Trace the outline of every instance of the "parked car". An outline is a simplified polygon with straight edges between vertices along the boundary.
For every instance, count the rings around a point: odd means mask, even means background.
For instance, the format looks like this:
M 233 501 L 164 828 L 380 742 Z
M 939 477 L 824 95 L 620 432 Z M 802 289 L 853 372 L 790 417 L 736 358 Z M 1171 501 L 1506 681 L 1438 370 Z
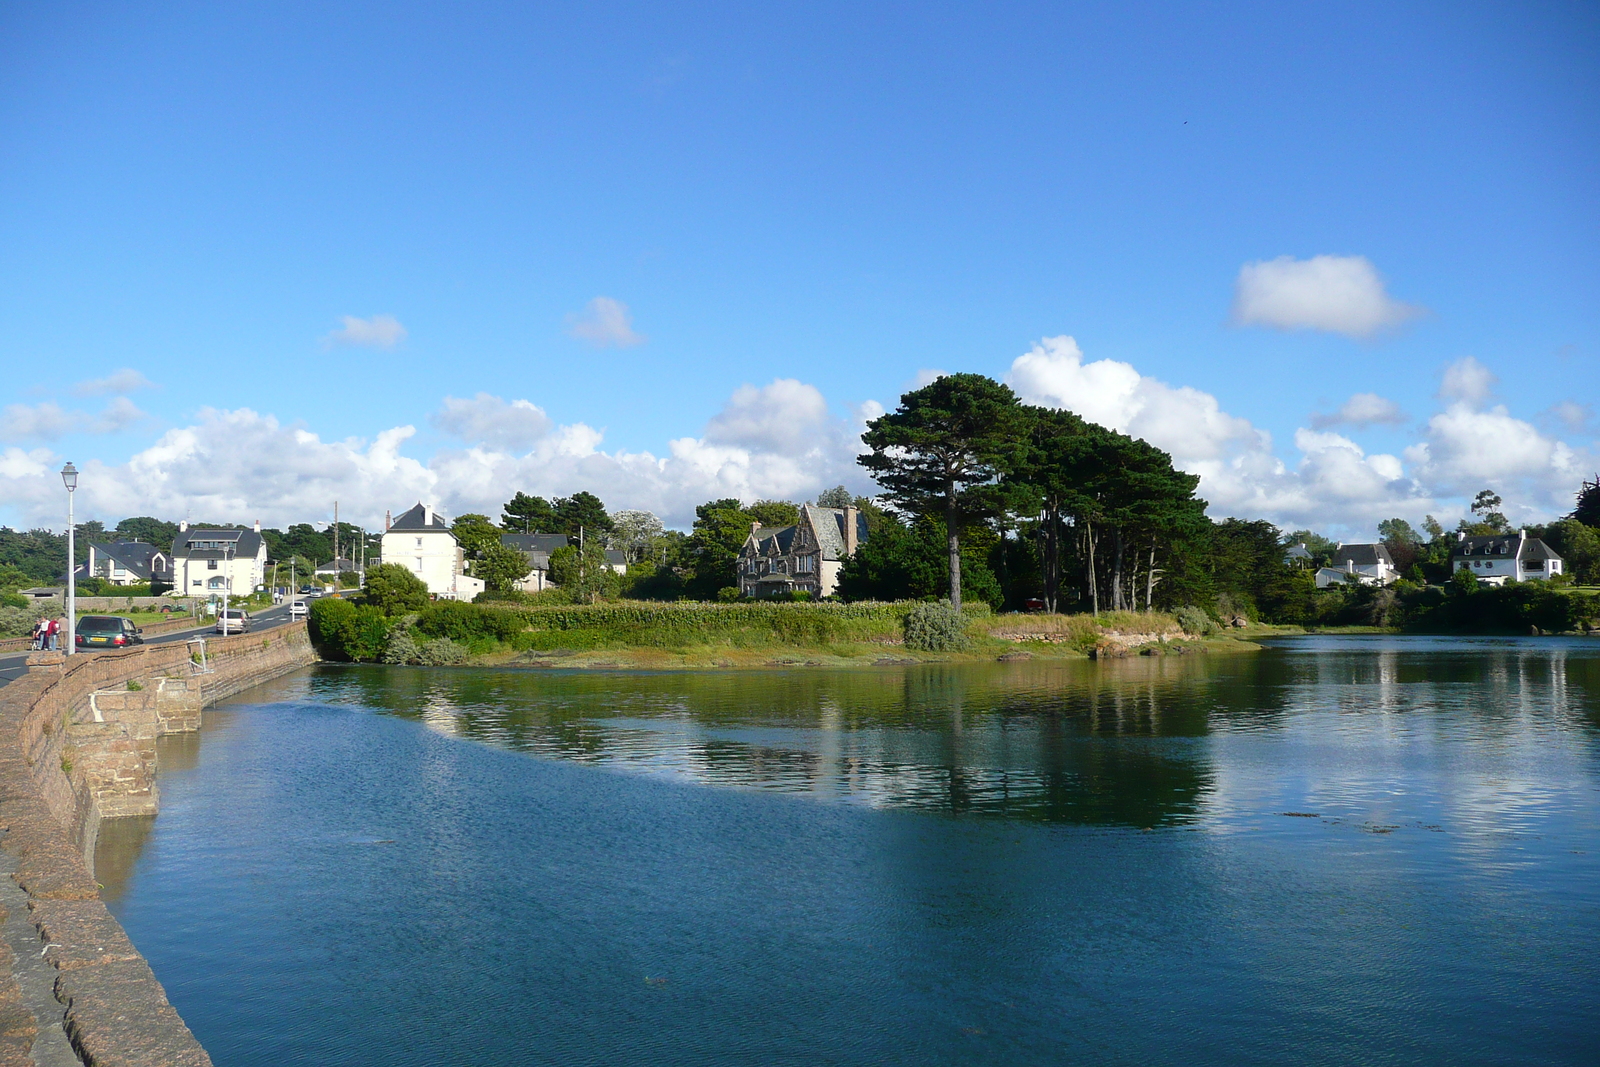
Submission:
M 107 647 L 124 647 L 144 643 L 141 629 L 135 626 L 131 620 L 122 617 L 89 615 L 81 617 L 76 624 L 75 647 L 80 648 Z
M 220 634 L 243 633 L 249 630 L 251 621 L 247 612 L 239 609 L 224 609 L 219 611 L 213 631 Z
M 306 618 L 309 613 L 309 607 L 305 600 L 296 600 L 290 604 L 289 611 L 289 616 L 291 620 Z

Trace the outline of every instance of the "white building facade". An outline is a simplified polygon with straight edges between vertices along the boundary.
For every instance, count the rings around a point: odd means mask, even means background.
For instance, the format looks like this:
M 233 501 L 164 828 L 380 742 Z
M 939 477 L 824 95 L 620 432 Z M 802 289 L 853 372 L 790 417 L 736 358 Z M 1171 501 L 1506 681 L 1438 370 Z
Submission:
M 181 524 L 170 555 L 174 595 L 202 597 L 247 596 L 265 583 L 267 548 L 256 522 L 254 530 L 189 528 L 186 522 Z
M 381 557 L 383 563 L 403 565 L 424 582 L 430 594 L 441 599 L 471 600 L 484 590 L 484 582 L 465 573 L 464 554 L 447 523 L 430 505 L 419 503 L 389 523 L 382 537 Z
M 1516 534 L 1470 537 L 1460 534 L 1451 554 L 1452 571 L 1467 571 L 1484 584 L 1501 585 L 1508 580 L 1522 581 L 1546 579 L 1563 573 L 1564 560 L 1538 538 L 1529 538 L 1523 529 Z

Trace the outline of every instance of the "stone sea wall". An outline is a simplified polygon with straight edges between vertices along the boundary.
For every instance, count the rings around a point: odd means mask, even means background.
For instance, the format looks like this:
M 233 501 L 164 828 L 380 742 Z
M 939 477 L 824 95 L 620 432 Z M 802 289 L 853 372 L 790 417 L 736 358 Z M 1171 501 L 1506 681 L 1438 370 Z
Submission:
M 182 642 L 70 657 L 45 652 L 32 655 L 28 674 L 0 690 L 0 869 L 12 884 L 0 888 L 0 1066 L 76 1061 L 92 1065 L 202 1065 L 211 1061 L 170 1004 L 154 974 L 101 902 L 91 866 L 101 819 L 157 812 L 156 741 L 161 734 L 199 729 L 204 706 L 316 660 L 303 622 L 261 633 L 206 640 L 204 669 L 192 659 L 195 646 Z

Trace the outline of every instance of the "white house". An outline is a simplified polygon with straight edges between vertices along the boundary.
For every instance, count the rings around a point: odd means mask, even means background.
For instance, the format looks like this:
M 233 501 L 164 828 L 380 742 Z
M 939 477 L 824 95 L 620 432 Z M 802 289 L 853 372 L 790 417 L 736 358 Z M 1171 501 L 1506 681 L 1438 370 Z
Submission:
M 1367 585 L 1387 585 L 1398 579 L 1399 575 L 1385 544 L 1341 544 L 1335 548 L 1330 566 L 1319 569 L 1315 577 L 1316 587 L 1321 588 L 1352 581 Z
M 1468 570 L 1483 584 L 1502 585 L 1509 579 L 1520 581 L 1545 579 L 1563 573 L 1564 560 L 1538 538 L 1529 538 L 1523 529 L 1514 535 L 1508 534 L 1472 537 L 1460 533 L 1451 553 L 1451 571 Z
M 465 574 L 464 554 L 448 525 L 429 505 L 419 503 L 387 524 L 381 543 L 382 563 L 404 565 L 423 581 L 431 595 L 444 599 L 471 600 L 485 589 L 482 580 Z
M 267 546 L 261 535 L 259 520 L 252 530 L 189 528 L 187 522 L 182 522 L 170 555 L 174 595 L 210 597 L 223 595 L 242 596 L 250 594 L 265 581 Z
M 778 528 L 764 528 L 755 522 L 736 562 L 738 587 L 744 596 L 763 596 L 803 591 L 817 597 L 831 596 L 836 590 L 841 566 L 867 538 L 866 520 L 857 507 L 829 508 L 808 504 L 801 506 L 797 524 Z

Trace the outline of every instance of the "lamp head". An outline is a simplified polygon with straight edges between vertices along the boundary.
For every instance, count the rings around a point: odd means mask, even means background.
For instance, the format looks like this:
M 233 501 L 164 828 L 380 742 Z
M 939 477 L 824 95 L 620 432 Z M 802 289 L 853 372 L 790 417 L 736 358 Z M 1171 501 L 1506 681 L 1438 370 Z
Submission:
M 65 487 L 70 492 L 75 491 L 77 484 L 78 472 L 72 463 L 69 461 L 60 472 L 62 476 Z

